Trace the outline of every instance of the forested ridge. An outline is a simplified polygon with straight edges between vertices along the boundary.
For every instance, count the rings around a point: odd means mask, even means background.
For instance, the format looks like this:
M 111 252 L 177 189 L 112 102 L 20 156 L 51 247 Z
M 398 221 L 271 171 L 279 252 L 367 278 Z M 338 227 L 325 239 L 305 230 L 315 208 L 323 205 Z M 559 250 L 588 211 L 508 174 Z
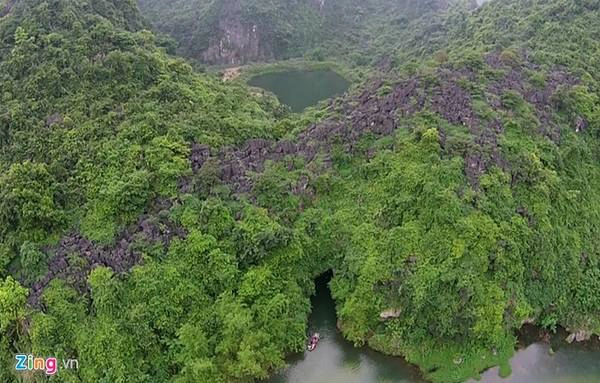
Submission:
M 319 26 L 321 22 L 318 1 L 304 0 L 285 2 L 241 1 L 220 0 L 212 1 L 196 1 L 184 0 L 173 3 L 151 0 L 144 0 L 139 2 L 142 9 L 158 30 L 167 33 L 179 42 L 179 52 L 187 56 L 199 59 L 210 64 L 240 64 L 251 61 L 299 54 L 317 41 Z
M 3 279 L 0 296 L 2 364 L 0 382 L 15 381 L 13 354 L 22 352 L 78 359 L 83 368 L 78 372 L 61 371 L 59 381 L 162 382 L 177 376 L 180 381 L 228 381 L 264 375 L 269 367 L 280 366 L 284 354 L 302 345 L 310 285 L 302 277 L 264 265 L 251 269 L 266 253 L 275 258 L 300 252 L 294 237 L 264 211 L 240 200 L 229 206 L 226 189 L 214 195 L 183 193 L 184 177 L 191 175 L 190 142 L 196 141 L 216 147 L 239 144 L 252 137 L 277 138 L 285 121 L 274 119 L 278 107 L 267 99 L 256 100 L 245 87 L 221 84 L 220 79 L 195 74 L 186 62 L 168 57 L 156 44 L 152 33 L 142 29 L 143 23 L 133 1 L 18 1 L 0 24 L 2 45 L 10 47 L 1 53 L 0 72 L 2 77 L 0 211 L 1 228 L 0 267 Z M 211 180 L 205 177 L 194 180 L 198 188 Z
M 596 0 L 497 0 L 473 10 L 468 2 L 417 17 L 421 29 L 406 31 L 411 22 L 369 25 L 360 36 L 380 36 L 380 40 L 357 54 L 353 65 L 380 64 L 368 70 L 369 79 L 344 96 L 300 115 L 291 114 L 272 97 L 253 93 L 245 85 L 196 72 L 188 62 L 171 56 L 173 44 L 152 33 L 133 0 L 4 0 L 0 13 L 0 382 L 45 381 L 44 375 L 19 376 L 14 370 L 14 354 L 21 352 L 79 359 L 80 370 L 62 370 L 52 381 L 70 382 L 252 382 L 284 366 L 285 356 L 304 349 L 314 277 L 333 269 L 331 287 L 342 332 L 353 343 L 408 358 L 433 382 L 462 382 L 497 364 L 507 374 L 519 327 L 529 322 L 551 331 L 562 325 L 582 340 L 600 332 L 600 102 L 598 98 L 600 65 L 600 2 Z
M 410 44 L 423 35 L 439 33 L 441 17 L 451 6 L 467 10 L 475 6 L 474 1 L 466 0 L 304 0 L 282 1 L 234 0 L 179 0 L 175 2 L 166 2 L 159 0 L 138 0 L 142 12 L 157 30 L 171 36 L 177 43 L 179 53 L 207 64 L 240 65 L 248 63 L 304 57 L 314 60 L 321 60 L 334 57 L 355 65 L 366 65 L 381 51 L 397 44 Z

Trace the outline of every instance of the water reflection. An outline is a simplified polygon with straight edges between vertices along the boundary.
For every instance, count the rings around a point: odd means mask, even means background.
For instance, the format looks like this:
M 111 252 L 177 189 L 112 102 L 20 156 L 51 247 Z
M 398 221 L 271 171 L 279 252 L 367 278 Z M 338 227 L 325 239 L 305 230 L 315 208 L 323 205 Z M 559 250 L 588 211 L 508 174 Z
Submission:
M 330 98 L 343 93 L 348 89 L 349 83 L 336 72 L 329 70 L 316 70 L 314 71 L 294 71 L 269 73 L 252 78 L 248 83 L 253 86 L 259 87 L 273 92 L 283 104 L 290 106 L 293 112 L 300 112 L 309 106 L 315 105 L 320 101 Z
M 316 350 L 290 359 L 290 367 L 268 381 L 274 383 L 366 383 L 371 382 L 386 383 L 424 383 L 417 368 L 409 364 L 400 358 L 390 357 L 381 354 L 367 348 L 355 348 L 351 343 L 347 342 L 337 330 L 336 325 L 335 305 L 327 286 L 327 275 L 317 280 L 317 294 L 312 298 L 313 310 L 310 322 L 310 332 L 320 332 L 321 339 Z
M 317 294 L 312 298 L 313 310 L 310 322 L 310 332 L 320 332 L 322 337 L 316 350 L 295 356 L 289 360 L 290 367 L 270 379 L 269 383 L 422 383 L 426 382 L 416 367 L 409 364 L 400 358 L 386 356 L 365 348 L 355 348 L 341 336 L 336 327 L 336 319 L 334 302 L 327 287 L 327 278 L 322 278 L 317 281 Z M 545 342 L 539 342 L 545 335 L 533 327 L 526 327 L 520 337 L 521 346 L 511 361 L 512 375 L 504 380 L 498 376 L 499 368 L 490 369 L 484 373 L 479 381 L 472 380 L 468 383 L 600 383 L 600 341 L 596 340 L 582 344 L 567 344 L 563 341 L 567 335 L 563 330 Z
M 566 344 L 564 340 L 568 334 L 562 331 L 552 337 L 550 342 L 539 342 L 530 344 L 534 341 L 538 341 L 540 337 L 537 329 L 530 327 L 524 330 L 521 342 L 528 346 L 518 351 L 511 361 L 512 373 L 508 378 L 503 379 L 498 376 L 498 368 L 490 369 L 483 374 L 481 382 L 488 383 L 600 383 L 600 342 L 596 339 L 584 344 Z

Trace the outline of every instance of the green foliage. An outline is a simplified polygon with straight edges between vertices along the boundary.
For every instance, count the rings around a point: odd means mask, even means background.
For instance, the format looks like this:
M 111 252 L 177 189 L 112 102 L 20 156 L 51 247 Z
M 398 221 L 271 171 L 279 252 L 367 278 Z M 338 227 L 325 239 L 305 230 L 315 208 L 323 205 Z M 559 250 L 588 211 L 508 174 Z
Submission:
M 47 234 L 63 228 L 66 222 L 81 221 L 83 230 L 90 238 L 109 243 L 118 230 L 132 222 L 155 197 L 173 197 L 177 192 L 178 180 L 189 173 L 189 141 L 197 141 L 217 146 L 236 143 L 255 136 L 270 137 L 273 117 L 244 88 L 223 86 L 217 79 L 196 75 L 186 63 L 166 57 L 154 44 L 154 37 L 148 31 L 133 32 L 122 28 L 121 16 L 130 22 L 128 1 L 119 7 L 95 2 L 93 13 L 86 2 L 77 3 L 61 0 L 49 9 L 46 3 L 33 1 L 18 5 L 0 27 L 6 40 L 14 39 L 14 48 L 0 61 L 3 89 L 0 112 L 2 148 L 1 157 L 6 170 L 0 179 L 1 219 L 3 234 L 42 242 Z M 11 20 L 21 20 L 18 28 Z
M 437 129 L 432 127 L 434 120 L 417 117 L 408 122 L 411 134 L 397 133 L 393 151 L 380 150 L 369 162 L 351 157 L 339 163 L 342 179 L 331 183 L 326 198 L 322 196 L 318 207 L 337 216 L 344 226 L 326 229 L 331 237 L 349 230 L 347 245 L 336 248 L 335 276 L 331 285 L 344 335 L 356 344 L 366 343 L 385 352 L 403 355 L 420 366 L 429 378 L 437 382 L 458 382 L 478 375 L 481 370 L 500 363 L 505 371 L 514 346 L 513 332 L 524 322 L 536 318 L 545 326 L 567 325 L 573 328 L 596 328 L 598 280 L 595 276 L 598 259 L 590 249 L 597 246 L 595 217 L 598 213 L 599 197 L 593 186 L 600 179 L 597 166 L 580 164 L 591 159 L 584 148 L 596 147 L 597 143 L 588 135 L 577 138 L 569 121 L 564 139 L 572 143 L 556 147 L 535 131 L 533 107 L 515 92 L 503 95 L 502 103 L 510 112 L 502 139 L 503 155 L 509 165 L 504 170 L 494 166 L 481 176 L 477 190 L 464 190 L 465 179 L 462 154 L 442 151 Z M 386 310 L 400 311 L 399 317 L 383 323 L 377 317 Z M 462 131 L 445 128 L 446 143 L 461 139 Z M 597 106 L 583 102 L 570 112 L 571 116 Z M 505 112 L 486 108 L 491 121 Z M 316 233 L 324 229 L 327 222 L 320 222 Z M 325 240 L 321 245 L 326 253 L 328 246 Z
M 27 290 L 19 285 L 20 284 L 10 277 L 7 277 L 0 285 L 0 332 L 3 336 L 9 336 L 11 331 L 17 331 L 18 326 L 23 325 L 19 322 L 25 318 L 25 303 L 27 295 Z
M 340 1 L 317 12 L 302 2 L 240 2 L 243 16 L 271 26 L 268 37 L 278 58 L 308 53 L 319 60 L 324 52 L 364 65 L 384 54 L 429 87 L 444 85 L 444 73 L 467 73 L 455 82 L 472 97 L 468 107 L 481 121 L 481 127 L 451 125 L 426 102 L 422 113 L 399 118 L 400 126 L 390 137 L 361 139 L 350 152 L 343 141 L 330 147 L 331 168 L 318 159 L 308 164 L 294 157 L 266 163 L 264 172 L 250 175 L 254 186 L 249 194 L 236 194 L 221 182 L 218 155 L 193 175 L 189 159 L 193 143 L 210 146 L 214 156 L 221 147 L 238 145 L 251 138 L 279 139 L 286 133 L 291 138 L 315 120 L 329 117 L 332 111 L 318 110 L 294 120 L 269 100 L 256 99 L 243 84 L 223 84 L 219 78 L 195 72 L 189 64 L 167 56 L 161 42 L 144 27 L 132 1 L 23 0 L 0 20 L 0 57 L 0 311 L 0 381 L 13 381 L 6 364 L 17 349 L 79 360 L 84 369 L 61 374 L 67 382 L 245 382 L 264 378 L 283 366 L 286 354 L 303 350 L 314 276 L 333 269 L 331 287 L 343 334 L 354 343 L 405 356 L 435 382 L 459 382 L 478 375 L 481 370 L 499 364 L 504 375 L 515 344 L 514 332 L 531 320 L 546 328 L 566 327 L 600 333 L 600 201 L 598 65 L 598 2 L 566 0 L 495 1 L 471 13 L 460 0 L 441 15 L 434 1 Z M 141 215 L 156 223 L 161 233 L 177 234 L 155 241 L 135 238 L 131 246 L 143 259 L 131 270 L 121 273 L 98 266 L 79 284 L 75 275 L 55 279 L 45 289 L 39 307 L 26 308 L 27 291 L 14 277 L 29 287 L 46 274 L 51 249 L 62 234 L 75 232 L 108 247 L 125 228 L 133 228 Z M 151 18 L 183 41 L 181 48 L 193 55 L 205 50 L 213 39 L 224 2 L 144 2 L 148 6 L 168 6 L 170 12 L 154 14 Z M 562 65 L 581 79 L 577 85 L 560 87 L 542 111 L 530 95 L 557 82 L 555 68 Z M 511 90 L 495 93 L 489 87 L 514 71 L 525 74 Z M 396 92 L 397 74 L 392 69 L 374 93 L 385 98 Z M 476 177 L 466 171 L 471 154 L 490 159 Z M 487 64 L 486 53 L 497 52 L 498 66 Z M 485 124 L 497 121 L 503 128 L 489 133 Z M 69 258 L 72 267 L 85 257 L 73 253 Z M 331 37 L 319 42 L 317 29 Z M 553 130 L 554 141 L 544 133 Z
M 0 228 L 2 236 L 8 236 L 15 234 L 24 238 L 30 238 L 34 240 L 39 240 L 45 236 L 47 232 L 52 232 L 59 227 L 63 218 L 63 213 L 57 202 L 57 187 L 55 178 L 50 174 L 46 165 L 42 163 L 33 163 L 28 161 L 23 163 L 15 163 L 11 165 L 7 172 L 0 177 Z
M 240 264 L 246 266 L 260 263 L 270 251 L 281 246 L 284 246 L 289 243 L 291 235 L 287 229 L 271 219 L 266 210 L 253 207 L 248 205 L 243 212 L 243 219 L 233 232 L 233 240 L 235 244 Z
M 47 264 L 48 258 L 46 254 L 38 249 L 32 242 L 25 242 L 21 245 L 19 256 L 21 273 L 24 280 L 31 284 L 41 278 L 47 271 Z
M 318 38 L 317 28 L 321 23 L 318 8 L 304 2 L 267 2 L 252 0 L 247 0 L 234 5 L 222 0 L 203 1 L 193 0 L 181 0 L 169 3 L 153 0 L 143 0 L 139 2 L 142 10 L 158 30 L 171 34 L 179 43 L 179 49 L 182 54 L 196 58 L 201 58 L 208 48 L 220 42 L 228 48 L 240 49 L 236 46 L 230 47 L 231 41 L 223 37 L 232 31 L 222 29 L 223 20 L 227 20 L 230 25 L 235 24 L 248 29 L 253 25 L 255 32 L 259 40 L 258 45 L 262 48 L 268 46 L 276 57 L 283 58 L 300 55 L 305 49 L 315 43 Z M 268 55 L 272 52 L 263 52 Z
M 13 362 L 14 354 L 19 351 L 19 342 L 25 331 L 24 324 L 26 310 L 25 306 L 28 292 L 26 288 L 23 287 L 10 276 L 0 281 L 0 377 L 3 381 L 12 382 Z
M 224 0 L 179 0 L 169 3 L 159 0 L 139 0 L 140 8 L 157 30 L 170 34 L 179 44 L 179 52 L 186 56 L 212 64 L 241 64 L 253 61 L 264 61 L 271 58 L 286 59 L 293 57 L 305 57 L 318 62 L 332 57 L 353 65 L 364 66 L 398 48 L 432 52 L 417 41 L 425 35 L 434 39 L 440 38 L 443 22 L 437 13 L 445 7 L 436 1 L 348 0 L 326 1 L 273 1 L 245 0 L 234 3 Z M 240 42 L 240 31 L 251 38 L 249 43 Z M 225 55 L 221 57 L 216 53 L 222 51 Z M 461 9 L 467 9 L 461 2 Z M 368 39 L 371 44 L 364 44 Z
M 156 199 L 173 200 L 179 196 L 186 202 L 172 211 L 173 218 L 187 229 L 186 237 L 173 239 L 165 249 L 139 245 L 146 261 L 127 275 L 116 274 L 108 268 L 95 268 L 88 277 L 87 292 L 72 288 L 70 281 L 55 280 L 44 291 L 41 310 L 32 310 L 27 333 L 23 327 L 26 293 L 10 276 L 0 290 L 1 333 L 0 352 L 2 364 L 10 362 L 17 343 L 40 354 L 79 359 L 82 370 L 61 372 L 63 381 L 131 382 L 164 381 L 248 381 L 282 366 L 285 353 L 302 348 L 308 307 L 305 278 L 278 269 L 270 273 L 272 289 L 238 295 L 246 267 L 271 260 L 302 253 L 290 232 L 263 210 L 247 206 L 240 221 L 234 219 L 237 209 L 213 195 L 214 182 L 198 183 L 205 195 L 187 196 L 180 191 L 180 179 L 192 175 L 189 162 L 191 142 L 219 147 L 238 144 L 252 137 L 275 138 L 284 132 L 275 126 L 274 108 L 253 95 L 243 86 L 222 84 L 219 78 L 195 73 L 186 62 L 166 56 L 150 32 L 140 30 L 143 25 L 133 2 L 59 0 L 51 2 L 31 0 L 19 2 L 0 23 L 0 40 L 12 48 L 0 51 L 0 141 L 0 274 L 14 273 L 30 286 L 45 274 L 50 253 L 45 252 L 66 231 L 80 231 L 88 238 L 110 246 L 118 232 L 132 224 Z M 1 381 L 12 381 L 11 368 L 2 368 Z M 249 321 L 232 323 L 232 308 Z M 83 258 L 74 253 L 69 262 Z

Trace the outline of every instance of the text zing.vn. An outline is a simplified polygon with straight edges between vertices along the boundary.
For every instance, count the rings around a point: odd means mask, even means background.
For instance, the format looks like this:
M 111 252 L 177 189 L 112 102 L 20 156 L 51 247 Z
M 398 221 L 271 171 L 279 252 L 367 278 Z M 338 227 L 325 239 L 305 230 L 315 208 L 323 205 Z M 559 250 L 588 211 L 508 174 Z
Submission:
M 58 371 L 59 367 L 57 358 L 51 357 L 47 358 L 35 357 L 32 355 L 19 354 L 15 356 L 16 362 L 15 369 L 20 372 L 31 371 L 40 371 L 45 372 L 46 375 L 55 375 Z M 74 359 L 70 359 L 64 360 L 63 358 L 62 364 L 63 369 L 78 369 L 79 367 L 78 360 Z

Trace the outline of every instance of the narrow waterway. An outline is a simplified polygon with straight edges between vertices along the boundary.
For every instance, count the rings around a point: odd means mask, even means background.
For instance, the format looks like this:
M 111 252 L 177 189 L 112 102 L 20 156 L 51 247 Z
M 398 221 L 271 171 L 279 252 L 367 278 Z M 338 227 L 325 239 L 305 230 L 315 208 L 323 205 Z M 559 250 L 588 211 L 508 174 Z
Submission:
M 275 94 L 281 103 L 288 105 L 295 112 L 300 112 L 309 106 L 315 105 L 320 101 L 339 95 L 345 92 L 349 86 L 349 82 L 337 73 L 331 70 L 309 70 L 307 71 L 292 71 L 268 73 L 251 78 L 248 82 L 249 85 L 265 89 Z
M 356 348 L 350 343 L 346 341 L 336 328 L 335 304 L 327 287 L 328 277 L 324 276 L 316 280 L 316 295 L 311 298 L 313 309 L 309 324 L 311 332 L 319 332 L 322 338 L 316 350 L 290 358 L 289 367 L 269 380 L 270 383 L 420 383 L 426 382 L 416 367 L 409 364 L 401 358 L 385 356 L 367 348 Z M 540 342 L 540 333 L 538 329 L 530 327 L 523 332 L 520 341 L 522 347 L 511 360 L 513 374 L 505 380 L 499 377 L 497 368 L 486 371 L 479 382 L 484 383 L 600 383 L 600 342 L 596 340 L 582 344 L 567 344 L 563 341 L 567 334 L 561 331 L 546 342 Z
M 367 383 L 371 382 L 400 383 L 410 383 L 425 382 L 420 376 L 419 370 L 399 358 L 389 357 L 366 348 L 356 348 L 349 342 L 344 339 L 337 329 L 336 322 L 335 305 L 327 285 L 328 276 L 321 276 L 316 283 L 316 295 L 311 298 L 313 309 L 309 325 L 310 332 L 320 332 L 321 339 L 316 350 L 312 352 L 307 352 L 291 359 L 289 368 L 272 378 L 269 382 L 274 383 Z

